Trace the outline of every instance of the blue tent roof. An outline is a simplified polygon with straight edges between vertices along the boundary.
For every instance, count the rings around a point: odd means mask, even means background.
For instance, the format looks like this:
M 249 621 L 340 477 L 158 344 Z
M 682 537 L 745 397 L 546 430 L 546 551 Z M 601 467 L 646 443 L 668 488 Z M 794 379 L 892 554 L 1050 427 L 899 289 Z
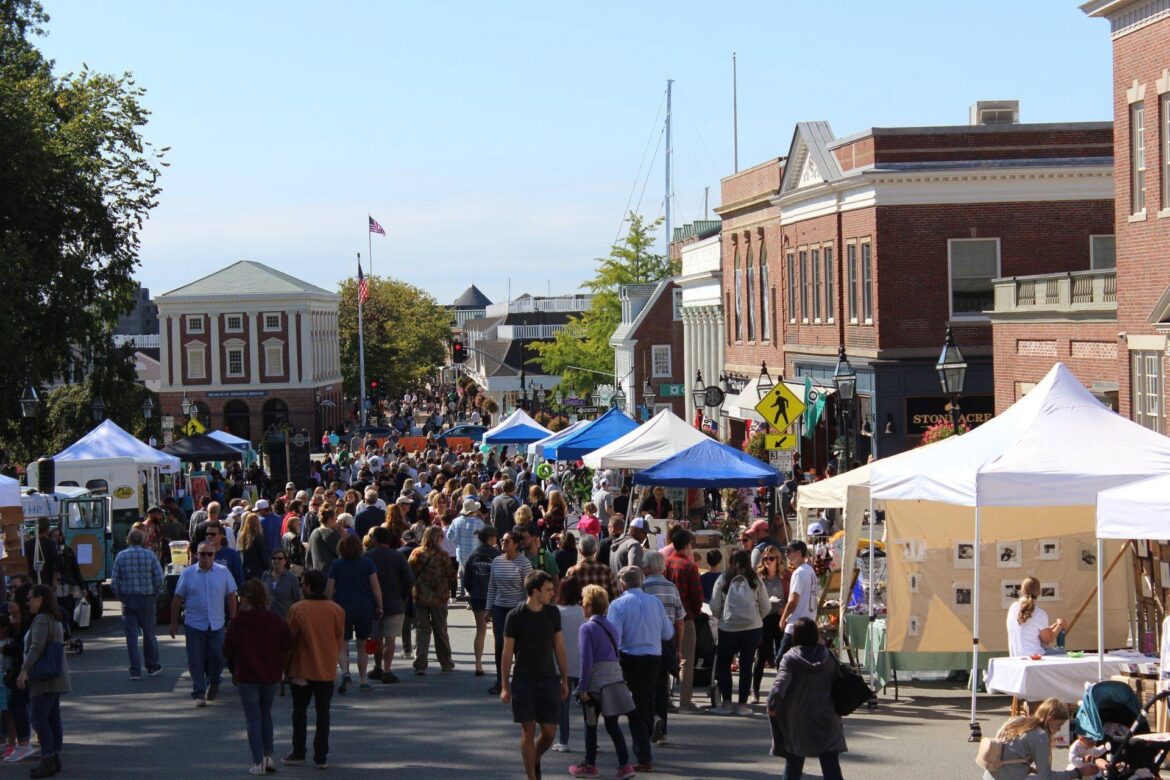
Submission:
M 677 487 L 744 487 L 775 486 L 781 483 L 780 474 L 769 465 L 746 453 L 713 440 L 709 440 L 695 445 L 657 464 L 634 475 L 634 483 L 639 484 L 650 484 Z
M 546 445 L 544 449 L 546 459 L 550 460 L 571 461 L 579 459 L 585 455 L 616 440 L 638 427 L 638 423 L 617 408 L 612 408 L 589 425 L 582 428 L 571 436 L 551 447 Z
M 549 437 L 553 432 L 541 426 L 523 411 L 519 409 L 499 424 L 485 433 L 482 439 L 486 444 L 529 444 Z

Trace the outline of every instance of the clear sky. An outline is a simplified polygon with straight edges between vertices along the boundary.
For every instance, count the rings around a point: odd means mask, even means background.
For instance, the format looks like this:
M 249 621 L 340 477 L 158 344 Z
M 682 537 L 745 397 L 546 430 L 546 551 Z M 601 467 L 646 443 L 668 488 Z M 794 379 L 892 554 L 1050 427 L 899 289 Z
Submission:
M 796 121 L 828 120 L 839 137 L 873 126 L 965 124 L 969 105 L 977 99 L 1019 99 L 1025 123 L 1111 119 L 1111 54 L 1107 23 L 1083 16 L 1075 0 L 886 0 L 772 0 L 768 2 L 388 2 L 43 0 L 51 19 L 40 45 L 62 72 L 79 69 L 134 73 L 153 116 L 146 135 L 159 146 L 172 146 L 160 201 L 142 235 L 140 281 L 158 295 L 242 258 L 262 262 L 330 289 L 356 271 L 356 252 L 367 255 L 366 212 L 387 228 L 388 238 L 373 237 L 374 271 L 419 285 L 447 303 L 472 281 L 497 302 L 512 293 L 574 292 L 617 236 L 630 196 L 651 219 L 663 212 L 663 148 L 648 166 L 659 138 L 665 80 L 674 79 L 675 226 L 702 217 L 705 186 L 713 209 L 719 203 L 719 180 L 732 172 L 731 53 L 738 52 L 740 167 L 786 154 Z

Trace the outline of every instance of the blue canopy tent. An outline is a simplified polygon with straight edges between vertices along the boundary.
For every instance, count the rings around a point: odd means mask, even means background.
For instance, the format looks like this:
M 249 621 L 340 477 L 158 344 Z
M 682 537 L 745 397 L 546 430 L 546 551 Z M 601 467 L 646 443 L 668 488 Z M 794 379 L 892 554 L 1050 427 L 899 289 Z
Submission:
M 536 423 L 533 419 L 522 410 L 518 409 L 506 419 L 483 435 L 483 442 L 490 445 L 505 444 L 531 444 L 549 437 L 553 432 Z
M 546 444 L 544 448 L 544 455 L 547 460 L 572 461 L 580 459 L 585 455 L 616 440 L 638 427 L 638 423 L 618 409 L 613 408 L 587 426 L 583 427 L 570 436 L 551 447 Z
M 574 423 L 568 427 L 546 438 L 535 443 L 532 448 L 536 456 L 541 457 L 545 457 L 545 448 L 550 446 L 554 447 L 558 444 L 590 424 L 592 424 L 592 420 L 581 420 Z
M 779 473 L 769 465 L 746 453 L 713 440 L 708 440 L 699 443 L 634 475 L 634 483 L 640 485 L 658 485 L 676 487 L 745 487 L 778 486 L 782 481 Z

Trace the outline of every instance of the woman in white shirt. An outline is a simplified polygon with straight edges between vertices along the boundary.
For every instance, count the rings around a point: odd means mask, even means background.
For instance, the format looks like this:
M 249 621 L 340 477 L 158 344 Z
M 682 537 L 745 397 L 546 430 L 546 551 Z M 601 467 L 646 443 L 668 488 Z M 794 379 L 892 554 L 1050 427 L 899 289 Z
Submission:
M 1009 648 L 1009 655 L 1014 657 L 1036 655 L 1042 655 L 1049 651 L 1045 647 L 1054 645 L 1058 635 L 1066 626 L 1059 617 L 1052 625 L 1048 623 L 1049 618 L 1045 610 L 1035 605 L 1042 589 L 1040 581 L 1033 577 L 1026 577 L 1021 584 L 1019 599 L 1009 608 L 1007 619 L 1007 629 Z

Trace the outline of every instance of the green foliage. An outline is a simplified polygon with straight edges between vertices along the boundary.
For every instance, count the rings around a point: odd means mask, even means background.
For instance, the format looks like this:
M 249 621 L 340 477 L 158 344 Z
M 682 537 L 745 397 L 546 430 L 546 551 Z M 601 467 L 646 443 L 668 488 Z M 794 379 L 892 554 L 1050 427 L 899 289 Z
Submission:
M 449 315 L 429 293 L 402 281 L 376 276 L 368 276 L 369 297 L 363 307 L 366 379 L 377 377 L 384 383 L 379 387 L 393 397 L 428 379 L 437 367 L 446 361 L 447 342 L 450 336 Z M 341 282 L 339 293 L 341 297 L 339 320 L 341 360 L 346 395 L 357 396 L 359 359 L 357 312 L 357 279 L 351 278 Z
M 118 76 L 83 71 L 59 77 L 30 40 L 49 19 L 34 0 L 0 0 L 0 187 L 0 257 L 4 258 L 5 294 L 0 297 L 0 350 L 7 368 L 0 377 L 0 443 L 20 448 L 19 398 L 26 385 L 41 387 L 84 375 L 108 404 L 132 373 L 124 353 L 113 348 L 108 337 L 118 315 L 132 307 L 136 285 L 132 275 L 138 263 L 139 232 L 159 193 L 158 179 L 166 148 L 155 150 L 141 136 L 149 115 L 140 102 L 144 93 L 128 73 Z M 40 431 L 48 442 L 64 437 L 64 431 Z
M 662 223 L 661 219 L 647 224 L 641 216 L 632 212 L 628 215 L 629 228 L 624 240 L 612 246 L 609 257 L 597 259 L 598 267 L 595 277 L 582 285 L 594 294 L 589 310 L 572 319 L 553 341 L 536 342 L 531 345 L 538 355 L 536 361 L 545 373 L 562 377 L 561 389 L 586 394 L 599 383 L 599 375 L 569 368 L 576 366 L 607 374 L 613 374 L 614 350 L 608 341 L 621 321 L 620 289 L 623 285 L 653 283 L 678 273 L 680 268 L 666 257 L 651 252 L 655 229 Z
M 950 419 L 940 419 L 928 427 L 923 433 L 919 446 L 924 446 L 950 437 L 956 435 L 953 424 Z M 960 419 L 958 436 L 970 430 L 965 420 Z
M 767 453 L 765 447 L 765 434 L 763 430 L 757 430 L 752 435 L 744 449 L 749 454 L 766 463 L 769 462 Z

